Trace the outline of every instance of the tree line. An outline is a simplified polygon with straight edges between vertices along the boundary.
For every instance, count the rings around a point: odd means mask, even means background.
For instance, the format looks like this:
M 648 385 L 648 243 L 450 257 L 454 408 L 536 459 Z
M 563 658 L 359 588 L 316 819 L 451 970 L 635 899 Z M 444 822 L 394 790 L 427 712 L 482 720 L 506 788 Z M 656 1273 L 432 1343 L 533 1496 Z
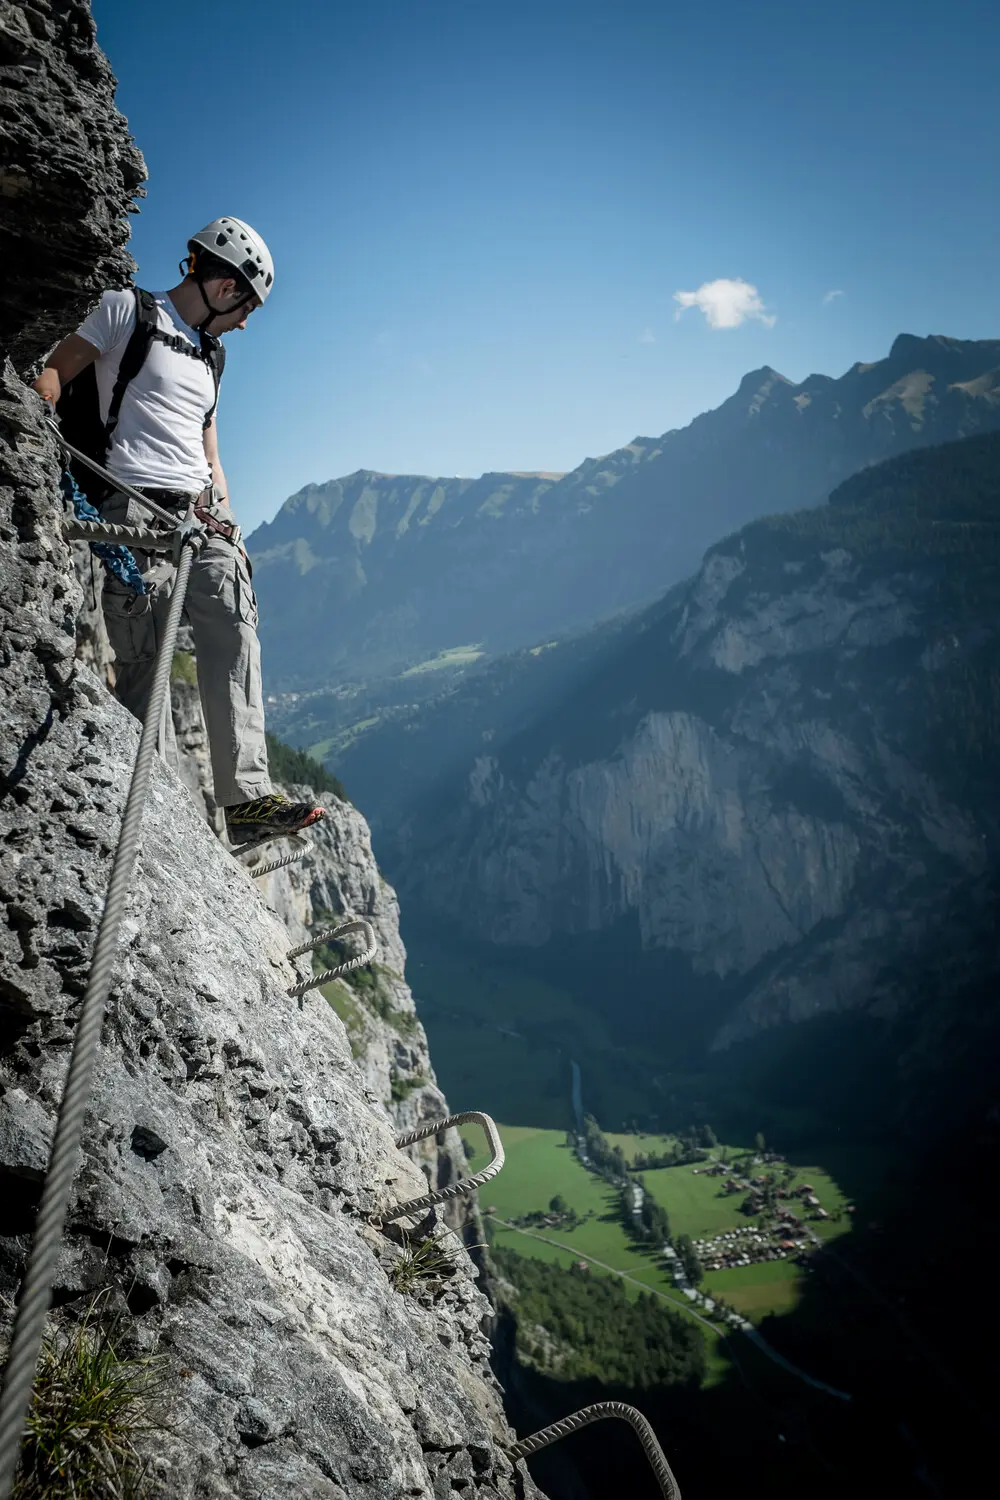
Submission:
M 511 1250 L 495 1248 L 490 1252 L 502 1277 L 515 1288 L 516 1346 L 519 1359 L 563 1380 L 594 1378 L 609 1386 L 624 1385 L 638 1391 L 673 1385 L 701 1386 L 705 1368 L 704 1339 L 699 1328 L 672 1311 L 649 1293 L 632 1300 L 616 1278 L 525 1257 Z

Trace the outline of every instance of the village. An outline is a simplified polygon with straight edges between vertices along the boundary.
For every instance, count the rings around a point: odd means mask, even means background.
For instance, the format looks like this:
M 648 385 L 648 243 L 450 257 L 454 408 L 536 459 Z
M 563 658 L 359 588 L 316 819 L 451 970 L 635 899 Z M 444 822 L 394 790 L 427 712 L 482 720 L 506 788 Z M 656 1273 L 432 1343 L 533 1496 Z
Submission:
M 732 1171 L 721 1161 L 713 1160 L 709 1166 L 692 1168 L 693 1174 L 725 1178 L 722 1194 L 746 1193 L 740 1212 L 758 1220 L 756 1228 L 724 1230 L 714 1236 L 692 1240 L 693 1248 L 704 1271 L 711 1271 L 783 1259 L 809 1250 L 817 1243 L 818 1235 L 808 1227 L 807 1220 L 818 1222 L 831 1219 L 831 1215 L 822 1205 L 811 1182 L 789 1186 L 796 1173 L 793 1168 L 784 1167 L 785 1185 L 780 1185 L 776 1172 L 747 1178 Z M 768 1164 L 783 1164 L 783 1157 L 772 1154 L 765 1159 Z M 854 1213 L 854 1205 L 848 1205 L 845 1212 Z M 840 1217 L 839 1211 L 834 1216 L 835 1223 Z

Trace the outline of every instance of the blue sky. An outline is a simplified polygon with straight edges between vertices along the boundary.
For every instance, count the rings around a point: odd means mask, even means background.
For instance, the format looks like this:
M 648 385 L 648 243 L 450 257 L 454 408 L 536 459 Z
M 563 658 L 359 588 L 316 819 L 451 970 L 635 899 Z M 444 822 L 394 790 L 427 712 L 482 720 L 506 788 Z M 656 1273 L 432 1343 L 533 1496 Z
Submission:
M 150 169 L 146 198 L 132 228 L 140 285 L 172 286 L 187 234 L 218 214 L 243 216 L 267 238 L 276 262 L 275 293 L 243 334 L 232 335 L 220 417 L 222 455 L 241 522 L 252 529 L 298 488 L 367 467 L 392 472 L 474 475 L 490 469 L 567 469 L 632 439 L 683 425 L 730 394 L 745 371 L 769 363 L 794 380 L 883 356 L 898 332 L 1000 336 L 1000 116 L 994 103 L 1000 64 L 1000 6 L 975 0 L 839 0 L 838 4 L 556 0 L 208 0 L 192 9 L 155 0 L 93 0 L 99 39 L 119 78 L 118 99 Z M 719 286 L 685 309 L 675 296 L 739 280 L 757 291 Z

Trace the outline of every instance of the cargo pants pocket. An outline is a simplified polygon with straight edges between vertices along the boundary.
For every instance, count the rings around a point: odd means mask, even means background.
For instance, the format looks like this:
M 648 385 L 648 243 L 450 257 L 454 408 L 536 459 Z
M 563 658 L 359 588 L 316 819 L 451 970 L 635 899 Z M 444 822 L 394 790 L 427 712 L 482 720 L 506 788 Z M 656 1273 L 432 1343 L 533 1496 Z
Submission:
M 157 631 L 153 610 L 154 593 L 136 594 L 131 591 L 109 587 L 110 580 L 106 577 L 102 597 L 103 609 L 109 641 L 119 662 L 137 662 L 149 660 L 156 654 Z
M 247 561 L 240 552 L 236 552 L 235 563 L 235 587 L 237 610 L 241 620 L 256 631 L 259 619 L 259 613 L 256 595 L 252 585 L 250 568 Z

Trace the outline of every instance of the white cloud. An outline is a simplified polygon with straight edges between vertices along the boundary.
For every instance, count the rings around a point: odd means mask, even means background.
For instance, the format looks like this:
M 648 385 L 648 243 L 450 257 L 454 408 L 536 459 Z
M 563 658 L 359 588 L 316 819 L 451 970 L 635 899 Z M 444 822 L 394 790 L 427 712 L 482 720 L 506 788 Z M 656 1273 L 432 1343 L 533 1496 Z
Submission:
M 739 278 L 724 278 L 702 284 L 697 291 L 677 291 L 674 298 L 680 305 L 675 317 L 679 319 L 686 308 L 697 307 L 703 312 L 710 327 L 717 329 L 735 328 L 748 320 L 757 320 L 772 328 L 776 320 L 775 316 L 768 313 L 756 287 Z
M 651 329 L 647 327 L 637 341 L 642 344 L 653 344 L 657 342 L 656 338 Z
M 842 289 L 835 289 L 827 292 L 822 299 L 823 306 L 828 305 L 834 301 L 837 297 L 841 297 L 845 294 Z

